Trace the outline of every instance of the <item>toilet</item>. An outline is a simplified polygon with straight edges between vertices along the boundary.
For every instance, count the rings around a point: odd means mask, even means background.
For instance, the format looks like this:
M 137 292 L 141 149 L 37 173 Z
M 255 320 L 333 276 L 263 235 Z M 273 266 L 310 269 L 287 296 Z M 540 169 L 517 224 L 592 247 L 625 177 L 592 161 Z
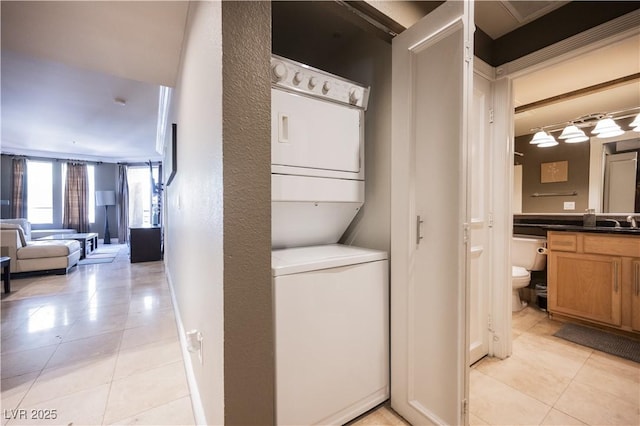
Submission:
M 514 236 L 512 240 L 511 256 L 512 260 L 512 312 L 516 312 L 524 309 L 528 303 L 520 299 L 519 290 L 529 285 L 531 277 L 530 271 L 537 271 L 544 270 L 546 263 L 546 255 L 545 251 L 546 237 L 528 236 Z

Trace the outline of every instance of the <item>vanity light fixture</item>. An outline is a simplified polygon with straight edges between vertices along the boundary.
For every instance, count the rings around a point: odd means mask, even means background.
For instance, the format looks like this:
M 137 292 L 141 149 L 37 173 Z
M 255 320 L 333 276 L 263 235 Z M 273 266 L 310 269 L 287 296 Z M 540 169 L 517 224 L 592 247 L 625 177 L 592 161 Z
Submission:
M 583 142 L 589 140 L 589 136 L 586 136 L 585 132 L 577 127 L 572 121 L 569 125 L 564 128 L 561 135 L 557 137 L 567 143 L 576 143 Z
M 533 138 L 530 142 L 530 144 L 534 144 L 535 145 L 540 146 L 543 144 L 545 144 L 544 146 L 554 146 L 552 145 L 546 145 L 546 144 L 553 143 L 557 144 L 557 143 L 553 137 L 543 130 L 542 129 L 535 133 L 535 134 Z
M 585 128 L 595 126 L 591 134 L 601 139 L 610 138 L 622 135 L 626 132 L 613 120 L 629 118 L 635 116 L 634 120 L 629 124 L 629 130 L 640 132 L 640 114 L 638 114 L 639 107 L 630 108 L 630 109 L 609 113 L 605 113 L 601 112 L 588 114 L 580 117 L 568 123 L 559 123 L 531 129 L 536 132 L 530 143 L 542 147 L 549 147 L 558 145 L 558 143 L 549 132 L 562 131 L 558 138 L 566 143 L 577 143 L 589 141 L 590 137 L 585 132 Z
M 557 146 L 559 143 L 552 137 L 550 138 L 553 140 L 546 142 L 544 142 L 537 144 L 538 147 L 543 148 Z
M 624 134 L 624 131 L 615 122 L 612 118 L 608 117 L 604 117 L 599 120 L 592 132 L 592 134 L 597 135 L 597 137 L 602 139 L 607 138 L 618 136 Z
M 636 132 L 640 132 L 640 112 L 630 124 L 631 129 Z

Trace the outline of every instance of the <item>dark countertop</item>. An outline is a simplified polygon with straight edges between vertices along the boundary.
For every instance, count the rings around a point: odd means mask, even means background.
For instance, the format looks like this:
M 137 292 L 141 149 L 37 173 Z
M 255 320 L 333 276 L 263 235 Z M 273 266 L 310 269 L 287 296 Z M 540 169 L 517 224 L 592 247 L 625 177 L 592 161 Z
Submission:
M 583 215 L 569 214 L 514 214 L 513 219 L 513 234 L 546 236 L 547 231 L 584 232 L 610 234 L 635 235 L 640 236 L 640 229 L 630 228 L 630 223 L 626 221 L 628 214 L 598 214 L 596 218 L 596 227 L 583 227 Z M 620 223 L 621 228 L 615 228 L 614 219 Z M 636 214 L 637 222 L 640 223 L 640 214 Z
M 640 236 L 640 229 L 626 227 L 616 228 L 612 226 L 607 226 L 585 227 L 581 225 L 571 224 L 534 224 L 528 223 L 524 224 L 520 223 L 514 223 L 514 234 L 545 235 L 547 231 L 585 232 L 613 234 L 636 235 Z M 541 234 L 535 232 L 536 229 L 544 232 Z M 534 232 L 526 232 L 528 231 L 534 231 Z

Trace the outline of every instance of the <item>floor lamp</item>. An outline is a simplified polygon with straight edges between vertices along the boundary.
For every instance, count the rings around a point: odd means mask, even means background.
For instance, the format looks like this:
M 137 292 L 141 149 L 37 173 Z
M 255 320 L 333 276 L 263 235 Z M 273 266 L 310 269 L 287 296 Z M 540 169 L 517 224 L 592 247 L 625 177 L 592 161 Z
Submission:
M 109 190 L 105 191 L 96 191 L 96 206 L 105 206 L 105 217 L 104 244 L 111 244 L 110 237 L 108 219 L 108 206 L 117 204 L 116 203 L 115 191 Z

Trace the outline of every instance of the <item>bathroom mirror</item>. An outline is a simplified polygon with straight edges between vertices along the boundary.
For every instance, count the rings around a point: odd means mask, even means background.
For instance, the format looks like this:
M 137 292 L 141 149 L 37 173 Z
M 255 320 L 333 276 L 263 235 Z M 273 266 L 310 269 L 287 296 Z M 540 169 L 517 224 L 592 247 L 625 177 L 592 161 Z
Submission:
M 581 214 L 588 208 L 593 208 L 598 213 L 624 215 L 640 212 L 640 197 L 637 193 L 640 182 L 638 178 L 638 159 L 640 151 L 640 133 L 627 130 L 622 136 L 606 139 L 591 138 L 589 142 L 574 144 L 561 144 L 551 148 L 539 148 L 530 144 L 531 135 L 517 136 L 515 151 L 521 154 L 514 157 L 515 170 L 514 175 L 514 213 L 531 214 Z M 541 170 L 544 166 L 564 161 L 568 162 L 568 179 L 559 182 L 543 183 L 541 177 Z

